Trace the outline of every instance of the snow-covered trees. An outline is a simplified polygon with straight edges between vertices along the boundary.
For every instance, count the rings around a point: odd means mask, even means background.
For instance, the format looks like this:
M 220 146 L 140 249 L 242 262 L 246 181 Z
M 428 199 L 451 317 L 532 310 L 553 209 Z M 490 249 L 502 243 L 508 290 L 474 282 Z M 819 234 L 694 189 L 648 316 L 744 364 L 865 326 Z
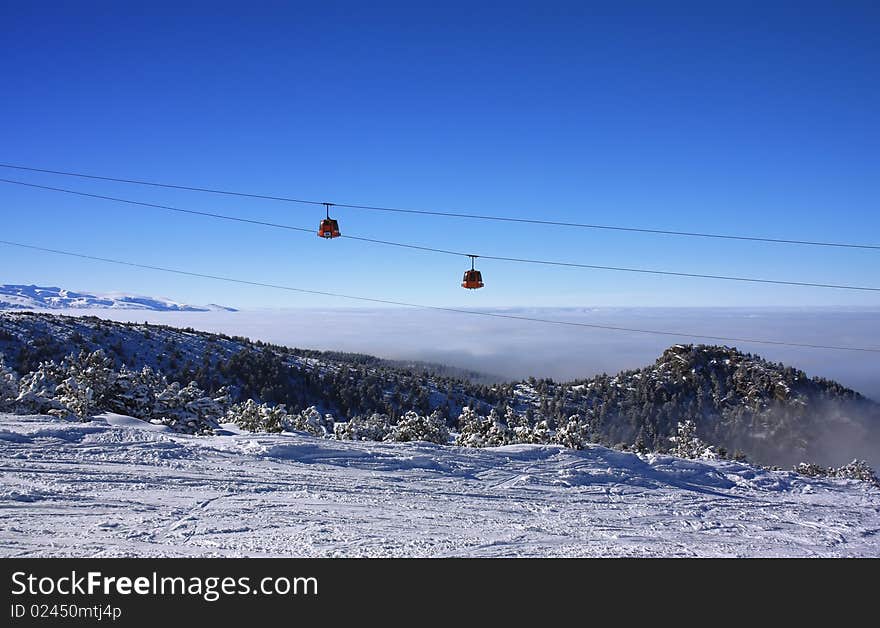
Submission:
M 330 414 L 326 414 L 322 415 L 315 406 L 310 406 L 297 415 L 292 415 L 292 419 L 291 423 L 283 428 L 287 431 L 302 431 L 319 437 L 332 436 L 334 433 L 334 417 Z
M 193 382 L 182 388 L 178 382 L 173 382 L 156 397 L 156 405 L 151 422 L 166 425 L 177 431 L 196 434 L 203 434 L 210 433 L 218 427 L 218 420 L 226 415 L 226 410 L 222 400 L 210 397 Z
M 860 480 L 873 483 L 874 484 L 880 486 L 880 482 L 873 469 L 866 461 L 854 459 L 849 463 L 832 471 L 833 477 L 839 478 Z
M 107 409 L 114 412 L 150 421 L 156 409 L 158 395 L 167 388 L 168 384 L 164 375 L 147 366 L 139 371 L 134 371 L 123 365 L 118 373 L 114 382 L 108 394 Z
M 69 355 L 59 364 L 53 361 L 41 362 L 38 368 L 19 379 L 15 399 L 10 403 L 5 400 L 15 379 L 4 367 L 0 368 L 0 405 L 21 413 L 48 414 L 85 420 L 102 411 L 110 411 L 169 426 L 177 431 L 189 433 L 208 433 L 216 427 L 216 421 L 224 415 L 228 401 L 224 389 L 213 397 L 209 396 L 194 383 L 182 387 L 177 381 L 169 384 L 163 375 L 146 366 L 140 371 L 133 371 L 124 366 L 116 371 L 111 360 L 101 350 Z
M 552 422 L 546 419 L 538 421 L 530 428 L 526 427 L 528 431 L 526 435 L 527 442 L 535 444 L 547 444 L 554 441 L 554 431 L 552 428 Z
M 116 378 L 112 360 L 105 355 L 103 351 L 99 350 L 94 352 L 81 351 L 77 356 L 68 356 L 61 364 L 64 379 L 55 388 L 55 397 L 62 407 L 49 411 L 61 415 L 67 414 L 83 420 L 91 416 L 99 409 L 106 407 L 108 394 Z
M 38 367 L 19 380 L 13 372 L 0 363 L 0 409 L 35 414 L 47 413 L 84 420 L 102 411 L 111 411 L 170 427 L 176 431 L 195 434 L 211 433 L 226 415 L 230 397 L 224 387 L 210 396 L 193 381 L 184 386 L 177 382 L 168 382 L 165 376 L 149 367 L 136 371 L 124 366 L 114 371 L 112 360 L 101 351 L 91 352 L 83 351 L 78 354 L 68 356 L 59 364 L 53 361 L 41 362 Z M 229 414 L 229 419 L 250 430 L 274 432 L 298 430 L 321 436 L 333 435 L 333 415 L 322 415 L 313 406 L 298 414 L 289 414 L 283 404 L 273 405 L 247 401 L 236 406 Z
M 340 440 L 373 441 L 381 441 L 386 439 L 390 434 L 392 429 L 391 420 L 386 414 L 375 413 L 367 417 L 356 416 L 344 423 L 337 423 L 334 430 L 336 438 Z
M 58 385 L 65 377 L 62 367 L 53 361 L 39 363 L 38 368 L 28 373 L 22 377 L 19 383 L 19 393 L 15 401 L 14 407 L 17 412 L 28 414 L 46 414 L 53 410 L 60 410 L 63 406 L 56 398 L 56 389 Z
M 0 411 L 7 411 L 12 410 L 19 393 L 19 380 L 17 374 L 5 365 L 4 355 L 0 352 Z
M 226 413 L 226 420 L 233 423 L 246 431 L 259 432 L 278 433 L 284 431 L 301 431 L 316 436 L 325 437 L 334 435 L 334 420 L 332 415 L 328 414 L 322 415 L 313 405 L 299 413 L 288 413 L 284 404 L 275 405 L 264 403 L 260 404 L 251 398 L 241 403 L 232 405 Z
M 762 453 L 755 458 L 770 461 L 777 437 L 797 442 L 803 458 L 836 465 L 825 453 L 821 439 L 808 449 L 814 431 L 800 409 L 809 401 L 814 410 L 830 399 L 849 399 L 851 408 L 875 416 L 877 406 L 832 383 L 813 381 L 798 373 L 725 348 L 676 347 L 650 368 L 566 384 L 534 379 L 527 384 L 477 385 L 386 365 L 364 357 L 310 353 L 237 339 L 150 326 L 125 327 L 107 322 L 62 324 L 37 318 L 4 337 L 9 326 L 0 317 L 0 345 L 21 377 L 0 363 L 0 412 L 48 413 L 84 419 L 106 410 L 172 426 L 176 430 L 205 433 L 224 417 L 249 430 L 268 432 L 293 431 L 353 440 L 447 442 L 447 432 L 442 417 L 431 413 L 438 405 L 446 418 L 459 415 L 457 445 L 487 447 L 517 443 L 554 444 L 581 450 L 591 444 L 616 444 L 630 451 L 662 451 L 693 458 L 727 457 L 725 450 L 708 447 L 710 442 Z M 230 384 L 239 403 L 228 416 L 216 389 Z M 860 468 L 850 467 L 845 476 L 866 475 Z M 104 345 L 108 354 L 79 350 Z M 328 410 L 341 418 L 336 428 Z M 767 408 L 766 416 L 757 414 L 755 408 Z M 777 423 L 767 423 L 767 418 L 782 417 Z M 137 364 L 139 371 L 119 364 Z M 77 353 L 61 358 L 73 348 Z
M 213 396 L 208 396 L 194 381 L 183 387 L 177 382 L 168 383 L 164 375 L 147 366 L 136 372 L 123 365 L 104 395 L 101 408 L 171 427 L 177 431 L 188 433 L 209 433 L 217 427 L 217 421 L 226 414 L 228 399 L 223 389 Z
M 460 433 L 456 441 L 458 445 L 474 447 L 490 447 L 511 444 L 527 443 L 532 444 L 559 444 L 570 448 L 581 449 L 589 440 L 589 428 L 577 415 L 572 415 L 562 427 L 556 428 L 553 421 L 541 415 L 535 416 L 531 411 L 521 415 L 508 406 L 502 413 L 497 409 L 491 410 L 489 416 L 484 416 L 469 408 L 464 408 L 459 418 Z
M 423 441 L 446 445 L 449 441 L 450 435 L 442 414 L 438 409 L 429 415 L 423 415 L 413 411 L 408 411 L 394 425 L 387 415 L 376 413 L 368 417 L 355 416 L 347 422 L 335 424 L 335 437 L 340 440 L 379 441 L 389 441 L 400 442 Z
M 253 432 L 260 432 L 277 433 L 292 429 L 297 417 L 288 413 L 284 404 L 274 405 L 265 403 L 259 404 L 251 398 L 241 403 L 230 406 L 226 414 L 227 421 L 234 423 L 242 429 Z
M 836 468 L 831 467 L 827 468 L 816 464 L 808 463 L 800 463 L 792 469 L 797 473 L 810 477 L 823 477 L 858 480 L 868 482 L 880 487 L 880 480 L 875 474 L 873 469 L 866 461 L 860 460 L 854 460 L 843 466 Z
M 445 421 L 440 412 L 436 411 L 429 415 L 425 416 L 413 411 L 407 411 L 392 428 L 386 439 L 398 442 L 425 441 L 443 445 L 447 444 L 449 440 L 449 432 Z
M 124 363 L 139 371 L 145 363 L 183 385 L 192 380 L 209 392 L 228 384 L 239 402 L 251 397 L 260 403 L 285 404 L 291 414 L 313 404 L 323 412 L 331 411 L 342 421 L 355 416 L 387 415 L 393 423 L 411 409 L 425 416 L 439 406 L 453 420 L 467 404 L 486 416 L 494 405 L 503 423 L 514 432 L 512 442 L 565 442 L 573 446 L 588 441 L 608 446 L 616 444 L 638 451 L 668 451 L 679 421 L 693 420 L 703 441 L 748 452 L 753 458 L 788 466 L 801 459 L 814 460 L 824 465 L 839 465 L 824 440 L 839 428 L 856 435 L 864 428 L 873 434 L 879 409 L 876 404 L 837 384 L 725 347 L 677 345 L 664 352 L 659 361 L 645 368 L 560 384 L 548 379 L 489 384 L 460 379 L 463 373 L 403 364 L 392 364 L 364 356 L 298 350 L 234 337 L 139 323 L 117 323 L 89 318 L 69 319 L 42 314 L 14 315 L 0 314 L 0 351 L 6 352 L 7 364 L 23 378 L 50 358 L 60 365 L 66 354 L 101 346 L 118 366 Z M 32 405 L 30 412 L 49 411 L 54 394 L 43 394 L 53 386 L 37 376 L 22 399 Z M 575 440 L 568 438 L 568 417 L 578 414 L 587 426 Z M 153 404 L 142 397 L 133 411 L 114 406 L 115 412 L 148 416 Z M 846 445 L 852 457 L 862 448 Z M 166 387 L 152 386 L 158 396 Z M 515 409 L 517 416 L 508 416 L 509 407 Z
M 62 381 L 56 389 L 56 399 L 62 407 L 49 410 L 50 413 L 62 416 L 71 416 L 81 420 L 87 420 L 98 408 L 95 397 L 95 391 L 85 382 L 74 377 L 69 377 Z
M 554 442 L 568 448 L 577 449 L 584 449 L 591 441 L 591 436 L 588 424 L 583 421 L 579 415 L 573 415 L 568 418 L 566 423 L 558 428 L 555 435 Z
M 682 458 L 712 460 L 717 459 L 721 457 L 715 447 L 706 443 L 696 435 L 696 424 L 691 420 L 685 420 L 678 423 L 676 436 L 670 438 L 673 444 L 671 452 L 674 455 Z
M 244 402 L 232 405 L 228 408 L 226 416 L 226 422 L 235 424 L 242 429 L 253 432 L 264 431 L 263 408 L 265 404 L 261 405 L 252 399 L 247 399 Z
M 556 421 L 533 411 L 519 413 L 508 407 L 502 412 L 494 408 L 488 416 L 479 415 L 475 410 L 465 407 L 459 418 L 460 433 L 455 444 L 472 447 L 490 447 L 509 444 L 555 444 L 574 449 L 583 449 L 595 441 L 589 420 L 577 414 L 571 415 L 557 425 Z
M 488 416 L 484 416 L 469 408 L 464 408 L 459 418 L 460 433 L 455 443 L 459 445 L 473 447 L 490 447 L 508 444 L 515 442 L 515 433 L 494 408 Z
M 14 405 L 16 411 L 26 413 L 49 413 L 61 416 L 73 416 L 82 420 L 88 418 L 96 411 L 106 407 L 116 375 L 112 367 L 112 362 L 102 351 L 73 354 L 64 359 L 60 365 L 53 361 L 41 362 L 37 368 L 20 379 L 18 392 Z

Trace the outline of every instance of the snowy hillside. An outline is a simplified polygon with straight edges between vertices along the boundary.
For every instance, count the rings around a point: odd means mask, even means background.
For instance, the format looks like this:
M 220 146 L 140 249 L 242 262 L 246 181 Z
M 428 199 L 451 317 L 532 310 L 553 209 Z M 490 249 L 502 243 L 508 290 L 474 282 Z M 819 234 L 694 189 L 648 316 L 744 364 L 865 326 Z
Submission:
M 30 312 L 0 312 L 0 351 L 7 365 L 25 381 L 47 383 L 58 378 L 51 364 L 33 377 L 27 376 L 51 360 L 59 367 L 71 353 L 103 351 L 117 370 L 124 366 L 139 371 L 146 366 L 182 386 L 192 381 L 210 396 L 225 388 L 234 403 L 250 399 L 300 412 L 312 406 L 341 420 L 378 414 L 392 424 L 410 410 L 425 415 L 438 411 L 449 427 L 494 445 L 552 441 L 564 426 L 580 440 L 639 450 L 666 451 L 681 421 L 693 421 L 698 437 L 733 458 L 741 454 L 760 464 L 790 466 L 806 461 L 836 468 L 858 457 L 880 468 L 880 405 L 835 382 L 809 376 L 802 371 L 724 346 L 676 345 L 668 348 L 651 366 L 564 384 L 547 379 L 488 385 L 451 376 L 450 372 L 424 365 L 413 369 L 365 355 L 301 350 L 191 329 Z M 100 410 L 136 412 L 95 397 Z M 477 413 L 469 430 L 462 422 L 464 407 L 472 407 Z
M 23 285 L 5 284 L 0 286 L 0 309 L 126 309 L 160 311 L 235 311 L 235 309 L 212 304 L 205 306 L 192 306 L 165 299 L 116 293 L 101 294 L 80 293 L 56 287 L 43 287 L 32 285 Z
M 514 445 L 483 450 L 412 443 L 339 442 L 296 434 L 264 435 L 234 433 L 203 437 L 175 434 L 162 427 L 115 415 L 105 415 L 90 423 L 69 422 L 49 417 L 0 415 L 0 556 L 785 556 L 880 556 L 880 490 L 865 482 L 808 478 L 789 472 L 770 472 L 732 461 L 703 462 L 658 455 L 636 455 L 594 446 L 580 452 L 549 445 Z

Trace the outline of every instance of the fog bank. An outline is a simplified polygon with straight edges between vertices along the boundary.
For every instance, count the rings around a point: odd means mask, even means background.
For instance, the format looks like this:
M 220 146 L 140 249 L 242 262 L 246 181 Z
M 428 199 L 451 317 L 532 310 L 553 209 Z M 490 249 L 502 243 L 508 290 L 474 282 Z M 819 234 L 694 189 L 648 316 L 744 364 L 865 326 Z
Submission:
M 521 379 L 531 375 L 565 381 L 641 367 L 653 362 L 668 345 L 683 342 L 727 344 L 806 371 L 808 375 L 833 379 L 875 399 L 880 399 L 880 353 L 823 350 L 693 338 L 687 335 L 667 336 L 556 325 L 416 309 L 388 308 L 384 309 L 328 309 L 258 310 L 235 312 L 157 312 L 122 310 L 68 311 L 64 314 L 93 315 L 118 321 L 136 321 L 190 327 L 303 348 L 369 353 L 383 358 L 426 360 L 477 370 L 506 379 Z M 619 327 L 792 342 L 879 348 L 880 344 L 880 310 L 858 309 L 604 308 L 560 309 L 508 308 L 489 312 Z

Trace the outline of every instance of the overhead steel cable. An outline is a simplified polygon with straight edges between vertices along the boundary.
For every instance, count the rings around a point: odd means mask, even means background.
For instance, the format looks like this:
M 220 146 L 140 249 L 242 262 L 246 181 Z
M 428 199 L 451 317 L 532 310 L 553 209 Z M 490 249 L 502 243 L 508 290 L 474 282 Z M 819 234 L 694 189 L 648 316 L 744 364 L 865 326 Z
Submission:
M 585 269 L 716 280 L 816 288 L 876 292 L 880 292 L 878 287 L 783 280 L 708 274 L 603 265 L 479 254 L 479 258 L 498 261 Z M 0 178 L 0 182 L 24 186 L 103 200 L 237 222 L 307 233 L 316 233 L 313 229 L 204 211 L 183 208 L 79 191 Z M 341 238 L 377 244 L 456 256 L 471 256 L 469 253 L 407 243 L 402 243 L 366 237 L 343 234 Z
M 785 238 L 777 238 L 676 230 L 672 230 L 574 222 L 498 216 L 457 211 L 440 211 L 359 204 L 331 203 L 337 207 L 375 211 L 516 223 L 650 234 L 743 241 L 748 241 L 775 244 L 799 245 L 874 250 L 880 250 L 880 245 L 845 242 L 819 241 Z M 216 194 L 276 201 L 316 205 L 323 205 L 327 201 L 320 201 L 201 187 L 180 185 L 134 179 L 121 178 L 47 169 L 0 163 L 0 167 L 25 171 L 122 183 Z
M 480 258 L 501 261 L 622 272 L 719 280 L 834 289 L 880 292 L 880 288 L 875 287 L 768 279 L 694 273 L 590 264 L 512 257 L 485 255 L 479 255 Z M 313 229 L 210 212 L 195 210 L 84 192 L 0 178 L 1 182 L 60 192 L 93 198 L 201 216 L 307 233 L 314 233 Z M 470 254 L 451 250 L 351 235 L 342 235 L 348 239 L 378 244 L 457 256 L 469 256 Z
M 282 229 L 312 233 L 316 230 L 282 224 L 238 217 L 210 212 L 189 209 L 122 198 L 54 187 L 34 184 L 25 182 L 0 178 L 0 182 L 24 186 L 92 198 L 176 212 L 258 225 Z
M 130 179 L 119 178 L 43 169 L 7 164 L 0 164 L 0 167 L 28 171 L 99 180 L 156 187 L 209 193 L 277 201 L 319 205 L 323 206 L 324 202 L 266 195 L 247 193 L 216 189 L 171 184 Z
M 880 348 L 788 342 L 772 340 L 721 336 L 674 331 L 656 330 L 559 320 L 450 307 L 426 305 L 393 300 L 351 295 L 241 279 L 229 277 L 114 259 L 11 241 L 0 240 L 0 244 L 83 259 L 186 276 L 300 293 L 318 295 L 372 303 L 416 308 L 437 311 L 572 327 L 657 335 L 730 342 L 760 344 L 801 348 L 863 352 L 868 353 L 880 353 Z

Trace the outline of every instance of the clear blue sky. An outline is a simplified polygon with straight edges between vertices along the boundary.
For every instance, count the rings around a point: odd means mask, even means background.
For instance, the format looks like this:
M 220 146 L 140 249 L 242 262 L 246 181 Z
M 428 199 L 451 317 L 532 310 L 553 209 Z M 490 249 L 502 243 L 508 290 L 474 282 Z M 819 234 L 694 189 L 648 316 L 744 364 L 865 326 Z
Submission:
M 874 2 L 588 3 L 329 3 L 109 2 L 62 3 L 5 2 L 0 10 L 0 162 L 323 200 L 736 234 L 880 243 L 880 45 L 880 10 Z M 458 285 L 467 260 L 177 215 L 0 184 L 2 238 L 152 264 L 366 296 L 445 305 L 877 305 L 880 294 L 763 286 L 482 262 L 487 288 L 464 292 Z M 880 253 L 698 240 L 337 210 L 343 233 L 474 252 L 681 271 L 880 286 Z M 124 291 L 240 306 L 345 306 L 344 301 L 227 285 L 0 247 L 0 283 L 38 283 L 95 291 Z M 321 211 L 311 207 L 92 182 L 1 170 L 1 177 L 316 228 Z

